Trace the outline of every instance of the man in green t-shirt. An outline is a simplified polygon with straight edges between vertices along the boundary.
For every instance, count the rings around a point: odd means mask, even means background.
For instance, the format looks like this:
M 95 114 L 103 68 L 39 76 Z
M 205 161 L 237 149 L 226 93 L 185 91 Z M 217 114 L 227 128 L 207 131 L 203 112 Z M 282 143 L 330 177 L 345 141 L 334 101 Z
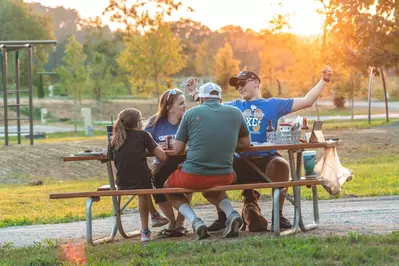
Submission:
M 249 131 L 246 123 L 239 109 L 235 107 L 221 105 L 221 88 L 215 83 L 206 83 L 199 88 L 200 105 L 189 109 L 184 115 L 178 129 L 173 146 L 174 152 L 179 153 L 185 149 L 187 143 L 189 143 L 186 159 L 181 168 L 176 170 L 165 183 L 165 187 L 174 188 L 204 189 L 216 186 L 232 184 L 236 180 L 232 165 L 236 148 L 244 148 L 249 147 L 250 143 Z M 219 192 L 204 192 L 203 197 L 226 213 L 227 220 L 223 237 L 236 237 L 243 222 L 240 214 L 234 210 L 225 191 Z M 210 236 L 207 227 L 201 219 L 196 216 L 184 194 L 176 195 L 168 194 L 167 198 L 170 203 L 192 223 L 193 229 L 199 240 Z

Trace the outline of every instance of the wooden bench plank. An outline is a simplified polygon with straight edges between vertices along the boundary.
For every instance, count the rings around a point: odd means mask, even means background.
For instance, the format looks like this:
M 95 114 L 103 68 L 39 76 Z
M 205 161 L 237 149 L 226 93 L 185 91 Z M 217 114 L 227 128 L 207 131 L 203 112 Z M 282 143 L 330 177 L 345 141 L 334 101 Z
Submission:
M 109 191 L 110 189 L 110 185 L 108 184 L 104 185 L 103 185 L 97 188 L 97 191 Z M 301 177 L 301 180 L 316 180 L 316 176 L 315 178 L 311 178 Z
M 240 184 L 233 185 L 218 186 L 202 190 L 194 190 L 182 188 L 173 188 L 151 189 L 122 190 L 116 190 L 85 192 L 54 193 L 51 193 L 49 197 L 51 199 L 80 198 L 85 197 L 93 197 L 112 196 L 135 195 L 163 194 L 187 193 L 200 192 L 228 191 L 233 190 L 253 189 L 270 188 L 280 188 L 298 186 L 303 186 L 322 185 L 324 181 L 320 180 L 303 180 L 299 181 L 280 182 L 266 183 Z

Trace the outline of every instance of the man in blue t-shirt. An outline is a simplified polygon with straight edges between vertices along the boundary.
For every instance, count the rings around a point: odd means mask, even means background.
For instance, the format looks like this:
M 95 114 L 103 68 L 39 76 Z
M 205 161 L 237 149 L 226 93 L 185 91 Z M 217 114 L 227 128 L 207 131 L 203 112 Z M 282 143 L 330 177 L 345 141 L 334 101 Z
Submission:
M 261 143 L 266 141 L 266 128 L 270 119 L 275 129 L 279 119 L 285 115 L 312 106 L 320 96 L 325 86 L 330 80 L 332 76 L 332 69 L 326 65 L 321 72 L 322 76 L 319 82 L 302 98 L 290 98 L 286 99 L 276 98 L 265 99 L 261 97 L 260 83 L 260 79 L 258 75 L 251 71 L 242 71 L 235 77 L 230 78 L 229 84 L 237 89 L 241 97 L 241 100 L 235 100 L 224 104 L 234 106 L 240 109 L 245 119 L 249 129 L 251 137 L 251 142 L 259 142 Z M 274 182 L 283 182 L 289 180 L 289 165 L 285 159 L 275 151 L 261 151 L 248 153 L 247 158 L 263 171 Z M 233 164 L 234 169 L 237 175 L 237 183 L 247 183 L 264 182 L 265 180 L 241 158 L 236 157 Z M 208 231 L 217 231 L 224 228 L 226 219 L 225 214 L 218 209 L 218 218 L 212 225 L 208 227 Z M 289 220 L 284 217 L 282 213 L 285 197 L 281 195 L 280 200 L 280 227 L 284 229 L 291 228 L 292 226 Z M 197 97 L 196 84 L 197 78 L 189 78 L 186 83 L 187 88 L 195 100 Z

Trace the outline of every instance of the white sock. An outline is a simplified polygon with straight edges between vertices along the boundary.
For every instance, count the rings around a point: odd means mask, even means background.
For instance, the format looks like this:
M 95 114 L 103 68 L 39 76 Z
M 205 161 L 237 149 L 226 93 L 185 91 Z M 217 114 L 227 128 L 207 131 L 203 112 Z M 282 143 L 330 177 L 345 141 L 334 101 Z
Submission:
M 220 200 L 219 207 L 224 213 L 225 213 L 227 218 L 229 217 L 229 216 L 234 210 L 231 203 L 229 199 L 226 198 L 221 201 Z
M 193 210 L 190 206 L 189 204 L 185 203 L 179 207 L 178 211 L 190 221 L 191 224 L 197 217 Z

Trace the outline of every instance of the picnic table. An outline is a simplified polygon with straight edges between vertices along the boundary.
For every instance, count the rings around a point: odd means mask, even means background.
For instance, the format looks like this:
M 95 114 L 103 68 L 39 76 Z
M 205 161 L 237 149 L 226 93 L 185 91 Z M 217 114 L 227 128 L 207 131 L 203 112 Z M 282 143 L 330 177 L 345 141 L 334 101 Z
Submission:
M 288 152 L 291 179 L 290 182 L 270 183 L 271 181 L 259 168 L 250 161 L 245 159 L 247 163 L 265 179 L 266 186 L 262 183 L 223 186 L 207 189 L 211 191 L 252 189 L 261 188 L 274 188 L 273 201 L 273 208 L 274 216 L 278 216 L 278 208 L 281 185 L 293 186 L 293 197 L 285 193 L 283 194 L 294 207 L 294 219 L 292 228 L 280 233 L 280 227 L 274 224 L 278 219 L 273 221 L 273 231 L 275 235 L 288 235 L 293 234 L 299 229 L 305 232 L 317 228 L 319 224 L 319 216 L 317 186 L 324 183 L 318 179 L 308 180 L 301 176 L 302 168 L 302 152 L 309 149 L 337 147 L 338 141 L 327 141 L 329 142 L 313 143 L 285 144 L 258 144 L 245 149 L 238 149 L 235 151 L 239 154 L 252 151 L 285 150 Z M 139 231 L 131 233 L 126 233 L 123 227 L 121 219 L 121 215 L 123 211 L 134 197 L 139 194 L 163 194 L 162 190 L 173 190 L 174 193 L 191 192 L 197 192 L 193 190 L 174 188 L 176 189 L 138 190 L 132 195 L 132 191 L 127 190 L 123 191 L 117 191 L 114 175 L 111 163 L 108 159 L 106 152 L 98 151 L 100 152 L 88 152 L 67 156 L 63 158 L 63 162 L 96 160 L 106 164 L 109 182 L 109 184 L 99 188 L 97 192 L 77 192 L 61 194 L 50 194 L 50 198 L 88 197 L 86 204 L 86 238 L 88 243 L 93 244 L 92 231 L 92 215 L 91 213 L 92 203 L 100 200 L 100 196 L 112 196 L 114 219 L 114 223 L 111 232 L 110 237 L 94 241 L 97 242 L 112 241 L 115 237 L 118 231 L 123 238 L 128 238 L 138 235 Z M 303 221 L 301 209 L 301 186 L 310 186 L 312 191 L 314 222 L 305 226 Z M 121 207 L 121 195 L 130 195 L 129 200 Z M 185 155 L 175 153 L 171 150 L 165 150 L 168 157 Z M 147 157 L 154 156 L 148 152 Z

